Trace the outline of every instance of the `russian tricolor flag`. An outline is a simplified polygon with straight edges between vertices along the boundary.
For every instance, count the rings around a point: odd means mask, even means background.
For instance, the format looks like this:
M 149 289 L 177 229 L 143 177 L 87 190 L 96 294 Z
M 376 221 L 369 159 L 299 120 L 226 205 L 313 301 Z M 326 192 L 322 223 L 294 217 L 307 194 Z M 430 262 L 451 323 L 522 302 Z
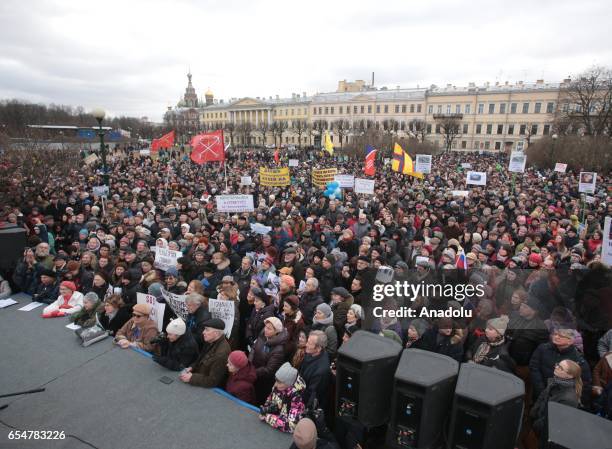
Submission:
M 468 266 L 466 256 L 463 250 L 461 250 L 456 262 L 456 268 L 460 269 L 464 269 L 466 271 L 468 270 Z
M 375 166 L 375 160 L 377 152 L 371 145 L 367 145 L 366 150 L 365 163 L 364 170 L 364 174 L 370 176 L 374 176 L 376 171 Z

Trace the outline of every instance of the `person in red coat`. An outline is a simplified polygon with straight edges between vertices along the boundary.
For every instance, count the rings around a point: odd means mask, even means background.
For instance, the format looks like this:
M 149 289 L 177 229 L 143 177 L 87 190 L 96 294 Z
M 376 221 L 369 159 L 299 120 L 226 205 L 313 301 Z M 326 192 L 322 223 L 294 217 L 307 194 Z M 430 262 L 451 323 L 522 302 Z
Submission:
M 254 383 L 257 377 L 255 367 L 249 362 L 247 357 L 243 351 L 234 351 L 229 354 L 227 365 L 229 376 L 226 385 L 225 390 L 232 395 L 241 400 L 250 404 L 255 404 L 256 400 Z

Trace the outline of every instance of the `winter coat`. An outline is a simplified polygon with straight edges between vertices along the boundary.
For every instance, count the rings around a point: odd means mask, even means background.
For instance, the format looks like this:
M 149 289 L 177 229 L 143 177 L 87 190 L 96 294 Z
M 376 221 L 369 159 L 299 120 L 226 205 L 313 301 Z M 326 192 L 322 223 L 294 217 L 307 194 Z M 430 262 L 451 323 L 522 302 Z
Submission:
M 446 355 L 460 362 L 463 360 L 463 346 L 461 341 L 456 341 L 458 337 L 454 335 L 448 336 L 439 334 L 437 326 L 434 327 L 426 331 L 421 338 L 423 349 L 440 354 Z
M 179 371 L 191 365 L 196 359 L 198 355 L 198 345 L 190 332 L 187 332 L 178 338 L 175 342 L 171 342 L 165 337 L 159 344 L 160 349 L 159 356 L 155 355 L 153 359 L 155 362 L 173 371 Z
M 540 441 L 547 441 L 548 419 L 548 402 L 557 402 L 571 407 L 578 408 L 579 404 L 575 389 L 575 383 L 572 381 L 565 381 L 555 378 L 549 378 L 545 389 L 538 395 L 537 399 L 530 412 L 530 415 L 533 420 L 533 428 L 540 437 Z
M 250 362 L 246 366 L 235 373 L 230 373 L 228 377 L 225 389 L 228 393 L 245 402 L 251 404 L 255 404 L 255 384 L 257 377 L 255 368 Z
M 37 276 L 37 271 L 43 268 L 40 267 L 35 263 L 31 269 L 22 259 L 17 265 L 13 274 L 13 281 L 16 286 L 23 292 L 31 294 L 34 287 Z
M 209 388 L 219 387 L 224 384 L 227 374 L 227 369 L 226 364 L 231 351 L 230 346 L 224 335 L 218 340 L 208 345 L 200 355 L 196 362 L 192 366 L 192 376 L 189 382 L 191 385 Z
M 334 326 L 336 330 L 339 342 L 341 340 L 345 330 L 345 326 L 347 313 L 354 301 L 353 297 L 350 297 L 338 303 L 332 304 L 331 307 L 333 314 L 333 318 Z
M 92 309 L 88 311 L 84 307 L 79 311 L 71 315 L 70 319 L 73 323 L 82 327 L 83 328 L 88 328 L 96 324 L 96 312 L 100 304 L 98 301 Z
M 118 331 L 130 320 L 131 314 L 130 307 L 122 307 L 118 309 L 115 315 L 111 318 L 106 314 L 103 305 L 98 310 L 98 320 L 101 325 L 105 329 L 109 332 L 111 336 L 115 336 Z
M 312 293 L 308 292 L 303 294 L 300 300 L 299 308 L 303 316 L 305 325 L 310 326 L 312 323 L 316 307 L 324 302 L 321 296 L 318 292 Z
M 142 289 L 138 281 L 135 280 L 130 282 L 127 286 L 121 285 L 122 289 L 122 293 L 121 295 L 123 300 L 125 304 L 133 306 L 137 303 L 137 293 L 141 292 L 142 294 Z
M 504 340 L 503 342 L 491 343 L 487 340 L 486 336 L 481 336 L 475 343 L 469 352 L 468 359 L 473 360 L 477 363 L 486 366 L 491 367 L 511 373 L 514 373 L 516 365 L 515 361 L 510 356 L 508 350 L 509 343 Z M 486 355 L 479 361 L 474 360 L 474 357 L 478 355 L 481 347 L 484 348 L 488 343 L 489 349 Z
M 573 361 L 580 365 L 582 371 L 581 375 L 583 383 L 583 404 L 589 403 L 589 399 L 591 388 L 591 371 L 583 356 L 579 353 L 575 346 L 571 346 L 561 352 L 553 343 L 549 342 L 540 345 L 534 352 L 529 364 L 529 368 L 534 394 L 534 400 L 538 397 L 546 387 L 548 379 L 554 378 L 554 371 L 556 364 L 563 360 L 568 359 Z
M 509 353 L 519 366 L 528 366 L 532 355 L 536 348 L 541 344 L 547 342 L 549 338 L 549 334 L 543 321 L 538 318 L 527 320 L 517 315 L 511 314 L 506 335 L 510 341 Z
M 200 350 L 201 350 L 204 344 L 203 337 L 204 323 L 212 318 L 212 316 L 206 306 L 202 304 L 195 312 L 194 314 L 188 314 L 186 321 L 186 327 L 191 333 Z
M 327 351 L 323 351 L 317 356 L 306 354 L 299 369 L 299 373 L 306 383 L 307 388 L 304 394 L 304 401 L 306 405 L 310 405 L 314 399 L 317 399 L 320 407 L 324 410 L 327 404 L 328 388 L 331 379 L 330 360 Z
M 246 324 L 246 337 L 248 345 L 252 345 L 260 334 L 264 327 L 265 323 L 264 324 L 265 319 L 269 318 L 274 316 L 274 305 L 271 304 L 264 307 L 258 311 L 255 309 L 253 309 L 251 315 Z
M 306 388 L 306 384 L 302 378 L 298 376 L 293 386 L 283 390 L 274 387 L 261 409 L 260 415 L 260 419 L 275 428 L 283 432 L 293 433 L 297 424 L 301 418 L 305 410 L 305 403 L 303 399 L 303 394 Z
M 126 322 L 122 328 L 116 333 L 115 340 L 118 341 L 122 339 L 126 339 L 131 342 L 137 343 L 140 348 L 148 352 L 153 352 L 156 346 L 150 341 L 158 335 L 157 326 L 155 322 L 149 319 L 139 326 L 135 325 L 134 318 L 132 318 Z
M 315 319 L 311 327 L 311 331 L 314 330 L 318 330 L 322 331 L 326 334 L 327 340 L 326 351 L 328 354 L 330 360 L 334 360 L 337 352 L 338 344 L 337 332 L 333 324 L 333 316 L 331 316 L 326 319 L 322 321 L 318 321 Z
M 606 358 L 606 354 L 603 355 L 605 356 L 601 358 L 595 367 L 593 371 L 593 385 L 598 386 L 604 388 L 608 385 L 612 383 L 612 367 Z M 607 354 L 612 354 L 612 353 Z
M 600 358 L 603 358 L 605 354 L 612 351 L 612 329 L 609 329 L 598 341 L 597 348 Z
M 38 282 L 32 296 L 32 301 L 40 302 L 46 304 L 51 304 L 58 298 L 59 294 L 59 283 L 55 282 L 51 284 L 43 284 L 42 282 Z
M 61 310 L 66 314 L 72 314 L 77 312 L 81 310 L 83 306 L 83 294 L 75 290 L 72 294 L 66 306 L 64 299 L 61 295 L 52 303 L 43 309 L 43 315 L 59 311 Z
M 304 328 L 304 322 L 301 311 L 297 310 L 295 315 L 290 317 L 284 316 L 283 321 L 283 326 L 287 331 L 288 337 L 286 347 L 286 354 L 292 354 L 296 349 L 299 336 L 299 332 Z
M 275 374 L 278 369 L 284 362 L 284 346 L 287 340 L 287 332 L 284 328 L 280 333 L 270 338 L 266 338 L 263 329 L 255 343 L 253 349 L 249 355 L 249 360 L 255 365 L 258 380 L 264 378 L 273 379 Z
M 323 270 L 321 274 L 316 277 L 319 281 L 319 286 L 321 294 L 324 300 L 328 302 L 331 298 L 331 291 L 336 287 L 342 285 L 342 280 L 341 276 L 336 269 L 332 267 L 328 270 Z

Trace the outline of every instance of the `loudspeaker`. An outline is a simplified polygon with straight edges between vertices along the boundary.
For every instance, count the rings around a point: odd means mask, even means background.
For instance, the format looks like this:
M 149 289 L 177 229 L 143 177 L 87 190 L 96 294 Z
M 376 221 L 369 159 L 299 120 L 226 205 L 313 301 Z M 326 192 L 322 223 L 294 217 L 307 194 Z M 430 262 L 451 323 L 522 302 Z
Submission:
M 8 271 L 15 267 L 19 259 L 23 255 L 26 244 L 26 232 L 24 228 L 13 227 L 11 228 L 0 229 L 0 247 L 2 250 L 0 253 L 0 269 L 3 270 Z
M 387 435 L 387 444 L 393 448 L 414 448 L 423 449 L 436 447 L 450 411 L 459 369 L 459 363 L 450 357 L 432 352 L 415 349 L 405 349 L 402 354 L 395 375 L 392 399 L 391 417 Z
M 594 449 L 610 449 L 612 446 L 612 422 L 600 417 L 584 411 L 555 402 L 548 402 L 548 449 L 581 449 L 585 448 Z
M 449 430 L 448 449 L 514 449 L 520 429 L 524 404 L 525 387 L 523 381 L 514 375 L 492 368 L 472 363 L 467 363 L 461 365 L 456 387 Z
M 396 341 L 365 331 L 358 331 L 345 343 L 340 347 L 336 364 L 336 412 L 338 417 L 356 419 L 367 428 L 381 426 L 389 420 L 389 405 L 391 397 L 393 382 L 393 377 L 402 347 Z

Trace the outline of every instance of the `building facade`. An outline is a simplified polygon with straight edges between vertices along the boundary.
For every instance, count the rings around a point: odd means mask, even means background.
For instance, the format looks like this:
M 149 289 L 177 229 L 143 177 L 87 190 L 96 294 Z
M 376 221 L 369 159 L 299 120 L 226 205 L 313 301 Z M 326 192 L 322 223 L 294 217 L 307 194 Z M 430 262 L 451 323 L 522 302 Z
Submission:
M 167 124 L 177 126 L 178 130 L 193 133 L 203 130 L 226 129 L 226 140 L 239 145 L 319 145 L 322 130 L 328 130 L 333 143 L 339 147 L 350 143 L 353 137 L 372 127 L 403 137 L 412 136 L 421 137 L 441 147 L 449 146 L 459 150 L 509 150 L 525 148 L 534 140 L 551 133 L 553 115 L 559 102 L 560 91 L 564 83 L 545 83 L 542 79 L 532 83 L 508 83 L 478 86 L 472 83 L 465 87 L 447 86 L 443 88 L 433 85 L 428 88 L 375 88 L 360 80 L 354 82 L 340 81 L 336 92 L 318 93 L 314 95 L 294 94 L 289 98 L 253 97 L 216 101 L 210 89 L 206 92 L 204 101 L 198 100 L 188 75 L 188 85 L 184 96 L 175 108 L 169 108 L 165 117 Z M 449 120 L 457 126 L 452 141 L 445 139 L 445 125 Z

